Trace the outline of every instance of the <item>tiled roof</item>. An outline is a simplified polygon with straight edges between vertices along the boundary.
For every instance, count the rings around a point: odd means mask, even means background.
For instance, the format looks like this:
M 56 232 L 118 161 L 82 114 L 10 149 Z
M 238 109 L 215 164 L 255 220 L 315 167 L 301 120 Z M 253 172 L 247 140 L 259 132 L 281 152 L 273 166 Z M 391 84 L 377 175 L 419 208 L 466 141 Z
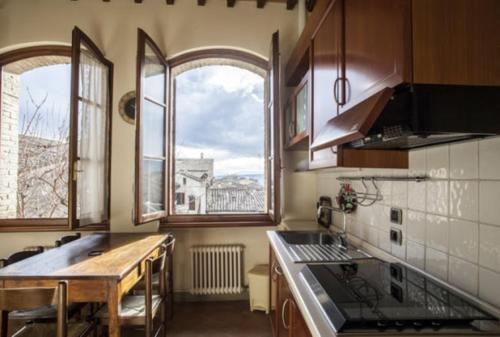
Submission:
M 264 202 L 265 198 L 263 189 L 239 188 L 209 188 L 207 198 L 207 213 L 236 212 L 245 212 L 252 213 L 264 211 Z

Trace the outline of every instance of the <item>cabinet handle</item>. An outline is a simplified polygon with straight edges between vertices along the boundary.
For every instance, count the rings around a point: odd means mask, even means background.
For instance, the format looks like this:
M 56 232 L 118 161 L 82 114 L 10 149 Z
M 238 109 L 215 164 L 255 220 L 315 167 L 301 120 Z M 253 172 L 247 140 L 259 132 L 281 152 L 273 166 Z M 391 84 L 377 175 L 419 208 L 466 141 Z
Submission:
M 283 274 L 279 266 L 275 261 L 273 264 L 273 270 L 277 275 L 282 276 Z
M 340 105 L 340 103 L 338 99 L 338 92 L 337 94 L 338 88 L 338 84 L 340 80 L 339 76 L 335 81 L 333 87 L 333 93 L 334 99 L 337 105 Z
M 288 297 L 283 303 L 281 312 L 282 320 L 283 327 L 287 330 L 289 329 L 289 325 L 287 325 L 285 317 L 286 307 L 290 301 Z

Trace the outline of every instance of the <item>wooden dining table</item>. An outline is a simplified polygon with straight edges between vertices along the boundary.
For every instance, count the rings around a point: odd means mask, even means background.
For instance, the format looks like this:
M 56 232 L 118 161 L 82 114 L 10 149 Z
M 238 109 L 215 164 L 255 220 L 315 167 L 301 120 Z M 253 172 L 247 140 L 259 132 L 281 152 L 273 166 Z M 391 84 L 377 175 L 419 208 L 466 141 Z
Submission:
M 167 234 L 155 233 L 99 233 L 88 235 L 60 247 L 55 248 L 0 269 L 0 288 L 56 287 L 59 281 L 68 281 L 68 301 L 72 303 L 85 302 L 107 303 L 109 314 L 109 337 L 119 337 L 121 332 L 119 318 L 119 314 L 121 298 L 135 285 L 144 273 L 146 258 L 159 256 L 160 247 L 168 238 Z

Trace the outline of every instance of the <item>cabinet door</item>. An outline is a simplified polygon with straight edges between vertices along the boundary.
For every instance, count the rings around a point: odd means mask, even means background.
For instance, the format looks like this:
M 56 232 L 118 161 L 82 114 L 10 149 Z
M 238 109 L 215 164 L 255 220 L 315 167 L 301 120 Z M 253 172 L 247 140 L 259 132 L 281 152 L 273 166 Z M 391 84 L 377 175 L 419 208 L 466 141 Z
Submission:
M 414 83 L 460 85 L 500 85 L 500 59 L 499 55 L 500 47 L 500 2 L 496 0 L 419 0 L 412 2 L 413 10 L 412 22 L 413 26 L 414 76 Z
M 312 336 L 299 309 L 295 301 L 292 299 L 290 303 L 290 332 L 289 337 L 310 337 Z
M 337 0 L 328 10 L 325 18 L 319 27 L 313 39 L 311 49 L 311 57 L 312 103 L 310 137 L 311 145 L 320 133 L 322 129 L 330 119 L 334 118 L 338 113 L 338 103 L 343 94 L 341 77 L 343 76 L 342 67 L 343 60 L 342 43 L 343 0 Z M 315 168 L 331 166 L 337 166 L 337 148 L 330 148 L 322 150 L 310 152 L 310 167 Z
M 411 2 L 406 0 L 344 0 L 345 48 L 345 96 L 340 108 L 340 114 L 387 87 L 392 88 L 404 82 L 411 83 Z
M 292 296 L 285 277 L 281 272 L 278 274 L 277 291 L 277 303 L 276 307 L 277 321 L 276 337 L 286 337 L 290 335 L 290 308 Z

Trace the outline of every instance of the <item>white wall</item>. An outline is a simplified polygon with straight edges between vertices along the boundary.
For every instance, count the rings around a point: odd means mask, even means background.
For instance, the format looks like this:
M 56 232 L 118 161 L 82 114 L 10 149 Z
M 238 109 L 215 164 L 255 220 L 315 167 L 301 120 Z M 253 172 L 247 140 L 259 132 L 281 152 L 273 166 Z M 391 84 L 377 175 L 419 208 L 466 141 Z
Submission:
M 432 178 L 426 182 L 384 182 L 379 184 L 382 191 L 384 200 L 371 207 L 360 207 L 349 217 L 348 226 L 349 234 L 385 251 L 431 274 L 500 309 L 500 293 L 497 288 L 500 283 L 500 137 L 410 151 L 410 170 L 359 170 L 341 175 L 408 175 L 425 174 Z M 319 195 L 328 195 L 333 198 L 337 193 L 340 186 L 336 179 L 341 173 L 318 173 L 317 187 Z M 403 209 L 403 225 L 390 224 L 389 213 L 391 206 Z M 403 233 L 403 245 L 390 244 L 389 231 L 391 227 L 401 229 Z M 357 183 L 351 184 L 357 192 L 362 190 L 361 184 Z
M 167 6 L 164 1 L 146 1 L 142 4 L 136 4 L 131 0 L 115 0 L 107 3 L 99 0 L 82 0 L 78 1 L 60 0 L 0 0 L 0 53 L 22 46 L 47 43 L 69 44 L 71 40 L 71 30 L 76 25 L 92 37 L 105 54 L 115 64 L 112 134 L 111 229 L 116 232 L 139 231 L 152 231 L 157 229 L 157 224 L 135 227 L 131 220 L 133 204 L 134 144 L 135 128 L 121 119 L 118 113 L 118 102 L 122 95 L 135 88 L 135 70 L 137 27 L 142 28 L 158 42 L 159 46 L 171 56 L 193 49 L 209 47 L 229 47 L 243 49 L 267 58 L 271 35 L 276 30 L 280 30 L 282 59 L 285 63 L 298 36 L 297 27 L 298 17 L 297 10 L 287 11 L 284 4 L 267 3 L 265 9 L 257 9 L 254 2 L 238 2 L 234 8 L 227 8 L 225 0 L 210 0 L 205 7 L 197 6 L 194 0 L 176 1 L 175 6 Z M 247 247 L 244 264 L 247 268 L 267 260 L 267 241 L 265 237 L 265 228 L 242 228 L 238 229 L 199 229 L 176 231 L 179 235 L 176 265 L 176 271 L 184 270 L 183 260 L 189 246 L 193 244 L 222 242 L 241 243 Z M 33 244 L 50 244 L 63 233 L 14 233 L 0 235 L 0 257 Z M 179 271 L 176 283 L 178 289 L 186 289 L 185 275 Z

